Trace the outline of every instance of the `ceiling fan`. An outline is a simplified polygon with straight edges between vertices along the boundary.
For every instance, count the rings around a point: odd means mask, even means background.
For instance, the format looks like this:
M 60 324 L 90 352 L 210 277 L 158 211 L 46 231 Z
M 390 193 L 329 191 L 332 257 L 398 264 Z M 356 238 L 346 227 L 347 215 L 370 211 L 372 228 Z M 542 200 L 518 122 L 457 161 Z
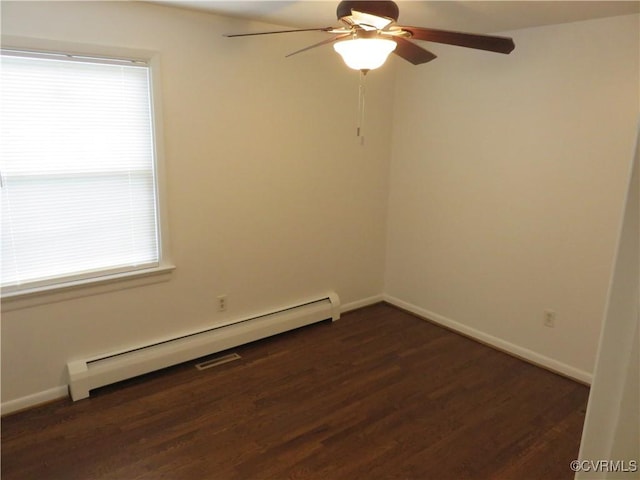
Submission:
M 238 37 L 295 32 L 320 31 L 330 33 L 332 37 L 291 53 L 287 57 L 321 46 L 332 44 L 348 66 L 364 73 L 381 66 L 391 52 L 415 65 L 425 63 L 435 59 L 436 55 L 411 41 L 418 40 L 459 46 L 506 54 L 510 53 L 515 47 L 513 39 L 505 37 L 440 30 L 427 28 L 398 25 L 399 8 L 395 2 L 380 0 L 369 1 L 341 1 L 337 8 L 337 19 L 345 25 L 336 27 L 313 28 L 224 35 L 228 37 Z

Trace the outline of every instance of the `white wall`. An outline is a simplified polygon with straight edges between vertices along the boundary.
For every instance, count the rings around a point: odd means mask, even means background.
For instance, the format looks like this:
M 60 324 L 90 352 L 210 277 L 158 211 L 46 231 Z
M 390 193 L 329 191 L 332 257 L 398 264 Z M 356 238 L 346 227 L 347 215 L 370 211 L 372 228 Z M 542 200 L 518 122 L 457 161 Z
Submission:
M 440 57 L 422 69 L 399 65 L 396 86 L 385 293 L 392 302 L 587 382 L 593 367 L 624 198 L 638 112 L 639 64 L 639 17 L 634 15 L 507 32 L 515 39 L 516 49 L 509 57 L 439 45 L 431 49 Z M 543 327 L 543 310 L 557 311 L 556 328 Z
M 64 393 L 66 360 L 107 352 L 282 306 L 301 298 L 335 289 L 344 305 L 382 294 L 390 132 L 390 117 L 394 75 L 389 67 L 368 76 L 367 144 L 361 148 L 355 137 L 358 73 L 346 68 L 329 46 L 286 59 L 283 55 L 325 38 L 318 33 L 245 39 L 224 39 L 221 34 L 273 28 L 207 14 L 155 5 L 127 2 L 2 2 L 2 34 L 148 50 L 160 52 L 168 213 L 172 259 L 177 268 L 168 282 L 18 309 L 4 302 L 2 320 L 2 403 L 34 395 L 25 401 L 41 400 Z M 215 297 L 228 294 L 228 311 L 216 313 Z
M 638 478 L 637 463 L 640 459 L 640 358 L 639 354 L 640 260 L 640 144 L 636 143 L 635 160 L 627 197 L 625 212 L 620 232 L 616 259 L 608 296 L 606 312 L 598 352 L 594 380 L 591 389 L 579 456 L 581 460 L 607 459 L 624 462 L 625 469 L 614 472 L 585 470 L 577 473 L 575 478 L 586 479 L 611 479 Z M 635 472 L 631 460 L 636 462 Z

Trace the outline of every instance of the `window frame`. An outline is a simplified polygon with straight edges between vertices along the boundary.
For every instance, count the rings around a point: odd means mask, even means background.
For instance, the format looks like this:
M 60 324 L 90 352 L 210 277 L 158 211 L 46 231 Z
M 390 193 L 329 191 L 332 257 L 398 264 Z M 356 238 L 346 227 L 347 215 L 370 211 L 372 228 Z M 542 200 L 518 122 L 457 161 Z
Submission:
M 148 66 L 150 82 L 150 101 L 152 113 L 152 131 L 154 155 L 154 184 L 156 196 L 158 255 L 158 265 L 151 268 L 135 269 L 122 272 L 105 269 L 103 274 L 87 278 L 76 278 L 69 276 L 55 283 L 40 284 L 35 282 L 25 288 L 8 290 L 2 289 L 1 295 L 3 311 L 46 303 L 55 302 L 72 298 L 145 285 L 169 280 L 171 272 L 175 269 L 169 254 L 169 238 L 167 212 L 163 135 L 162 99 L 160 77 L 160 54 L 157 52 L 120 47 L 72 43 L 22 37 L 2 36 L 2 49 L 53 55 L 58 54 L 97 59 L 142 62 Z

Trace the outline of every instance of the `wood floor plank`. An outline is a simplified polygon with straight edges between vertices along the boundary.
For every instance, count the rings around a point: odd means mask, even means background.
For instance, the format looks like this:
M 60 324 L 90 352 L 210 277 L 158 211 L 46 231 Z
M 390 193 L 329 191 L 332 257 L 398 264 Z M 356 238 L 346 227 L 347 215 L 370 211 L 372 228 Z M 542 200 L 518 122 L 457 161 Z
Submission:
M 99 480 L 160 479 L 184 480 L 309 479 L 573 479 L 569 464 L 577 455 L 589 388 L 417 318 L 385 303 L 345 314 L 339 322 L 324 322 L 234 349 L 243 359 L 203 371 L 195 370 L 192 362 L 93 391 L 90 399 L 74 403 L 64 400 L 2 418 L 2 480 L 30 479 Z

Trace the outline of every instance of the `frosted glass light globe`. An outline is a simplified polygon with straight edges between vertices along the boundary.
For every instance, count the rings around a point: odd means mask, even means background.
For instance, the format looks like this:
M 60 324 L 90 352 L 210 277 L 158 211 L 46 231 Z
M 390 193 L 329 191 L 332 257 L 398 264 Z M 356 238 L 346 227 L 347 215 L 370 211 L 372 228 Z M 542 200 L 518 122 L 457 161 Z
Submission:
M 335 51 L 340 54 L 348 67 L 358 70 L 370 70 L 378 68 L 383 65 L 389 55 L 396 47 L 396 42 L 390 39 L 376 38 L 357 38 L 359 39 L 343 40 L 334 44 Z

